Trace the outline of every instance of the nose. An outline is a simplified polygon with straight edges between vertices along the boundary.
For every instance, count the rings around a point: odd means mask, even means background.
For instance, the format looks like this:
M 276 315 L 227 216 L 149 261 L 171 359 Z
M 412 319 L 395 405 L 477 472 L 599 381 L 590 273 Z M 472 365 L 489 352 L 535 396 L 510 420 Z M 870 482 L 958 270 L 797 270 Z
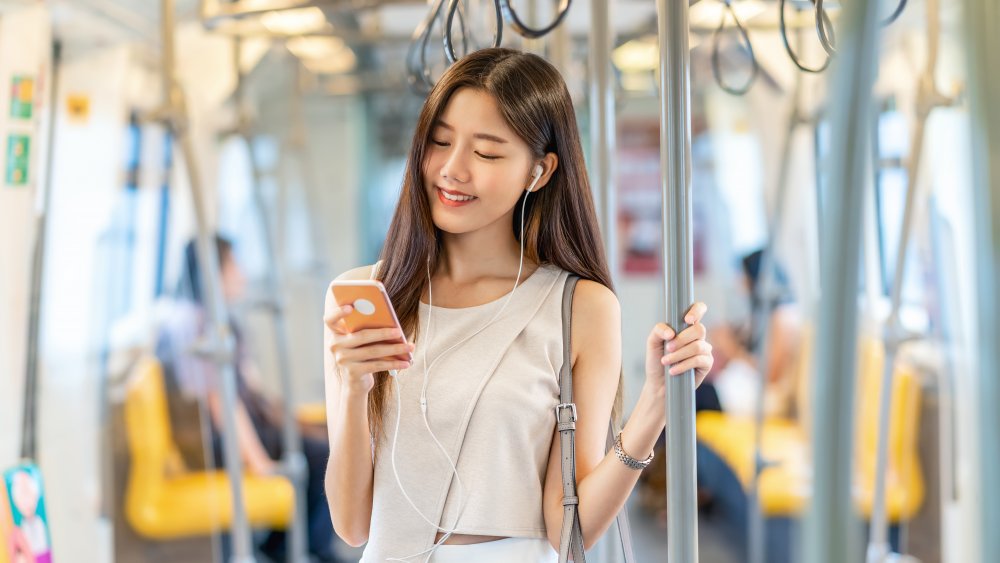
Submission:
M 456 145 L 452 145 L 440 169 L 440 176 L 456 183 L 467 183 L 470 179 L 470 175 L 467 160 L 463 155 L 463 151 L 459 149 Z

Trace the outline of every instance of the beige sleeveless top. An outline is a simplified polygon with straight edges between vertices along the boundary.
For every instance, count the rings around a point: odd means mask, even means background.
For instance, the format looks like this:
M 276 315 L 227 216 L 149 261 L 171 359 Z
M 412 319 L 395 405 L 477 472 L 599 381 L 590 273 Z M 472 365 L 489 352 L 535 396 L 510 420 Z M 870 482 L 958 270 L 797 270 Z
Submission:
M 447 529 L 455 527 L 462 497 L 447 460 L 431 438 L 422 419 L 419 402 L 424 373 L 424 347 L 428 363 L 434 363 L 428 379 L 427 416 L 431 429 L 456 464 L 468 499 L 457 525 L 457 534 L 547 538 L 542 509 L 542 491 L 555 425 L 554 410 L 559 398 L 558 375 L 563 359 L 563 345 L 561 312 L 563 287 L 569 273 L 555 266 L 545 264 L 521 282 L 506 309 L 492 325 L 438 359 L 442 352 L 481 328 L 503 305 L 508 295 L 484 305 L 455 309 L 434 307 L 430 340 L 416 343 L 412 367 L 397 374 L 403 408 L 395 454 L 396 467 L 406 493 L 428 519 Z M 374 469 L 373 508 L 369 539 L 362 561 L 368 563 L 413 555 L 431 547 L 438 530 L 426 522 L 405 499 L 392 470 L 392 443 L 396 430 L 397 401 L 394 388 L 385 410 L 385 438 L 379 445 Z M 419 304 L 420 332 L 425 333 L 429 305 Z

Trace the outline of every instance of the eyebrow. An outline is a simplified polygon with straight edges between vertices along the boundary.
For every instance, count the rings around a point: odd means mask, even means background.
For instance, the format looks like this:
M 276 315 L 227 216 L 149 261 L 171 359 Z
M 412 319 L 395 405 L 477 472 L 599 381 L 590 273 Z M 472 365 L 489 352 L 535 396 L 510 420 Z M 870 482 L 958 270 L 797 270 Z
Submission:
M 473 133 L 473 138 L 485 140 L 497 143 L 504 144 L 508 142 L 507 139 L 486 133 Z M 450 125 L 442 120 L 438 120 L 435 126 L 441 127 L 450 131 L 454 131 L 454 127 Z

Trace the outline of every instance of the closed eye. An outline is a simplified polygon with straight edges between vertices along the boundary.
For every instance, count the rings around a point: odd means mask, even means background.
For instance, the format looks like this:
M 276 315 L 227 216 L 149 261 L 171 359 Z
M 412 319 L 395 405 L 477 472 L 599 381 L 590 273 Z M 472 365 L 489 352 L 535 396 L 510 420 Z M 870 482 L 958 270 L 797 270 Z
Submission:
M 477 152 L 476 154 L 482 158 L 488 160 L 496 160 L 502 158 L 502 157 L 494 155 L 489 155 Z
M 450 143 L 446 143 L 448 142 L 433 140 L 432 138 L 432 143 L 436 145 L 441 147 L 445 147 L 450 146 Z

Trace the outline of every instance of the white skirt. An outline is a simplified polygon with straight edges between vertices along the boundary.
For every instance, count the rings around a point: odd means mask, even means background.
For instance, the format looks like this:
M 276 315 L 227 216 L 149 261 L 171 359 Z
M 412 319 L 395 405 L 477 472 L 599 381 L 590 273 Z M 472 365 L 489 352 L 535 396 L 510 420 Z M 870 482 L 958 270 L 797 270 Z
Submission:
M 470 562 L 481 563 L 553 563 L 558 561 L 558 554 L 552 547 L 547 539 L 539 538 L 505 538 L 505 539 L 467 545 L 441 545 L 435 550 L 431 559 L 431 563 L 466 563 Z

